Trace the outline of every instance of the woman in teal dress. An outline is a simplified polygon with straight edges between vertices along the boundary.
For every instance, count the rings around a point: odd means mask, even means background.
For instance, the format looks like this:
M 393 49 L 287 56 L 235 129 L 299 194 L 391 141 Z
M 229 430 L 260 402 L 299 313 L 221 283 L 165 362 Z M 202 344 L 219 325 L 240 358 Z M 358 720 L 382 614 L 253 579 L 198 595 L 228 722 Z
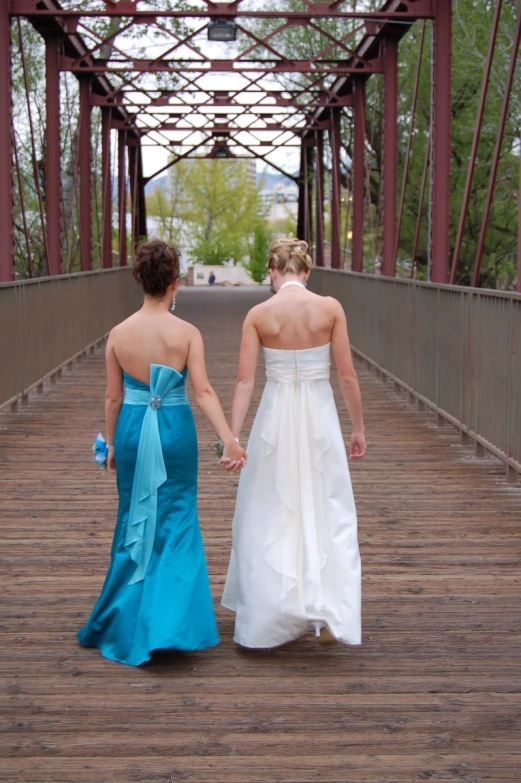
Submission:
M 168 649 L 192 651 L 218 644 L 219 640 L 197 512 L 197 440 L 192 412 L 186 395 L 185 382 L 189 373 L 197 403 L 224 443 L 223 465 L 228 470 L 240 469 L 247 456 L 230 431 L 218 399 L 207 379 L 202 339 L 198 329 L 169 313 L 179 282 L 179 253 L 158 239 L 139 246 L 133 265 L 133 274 L 145 293 L 142 308 L 111 331 L 107 345 L 107 389 L 105 406 L 109 469 L 116 472 L 119 506 L 109 568 L 103 589 L 85 626 L 77 633 L 81 645 L 98 647 L 105 658 L 136 666 L 149 661 L 154 651 Z

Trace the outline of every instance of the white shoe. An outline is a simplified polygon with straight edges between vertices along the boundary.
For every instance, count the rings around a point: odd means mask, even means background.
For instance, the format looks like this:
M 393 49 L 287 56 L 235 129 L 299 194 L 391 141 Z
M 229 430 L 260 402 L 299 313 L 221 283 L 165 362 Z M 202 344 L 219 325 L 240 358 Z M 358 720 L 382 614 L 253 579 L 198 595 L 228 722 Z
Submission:
M 338 640 L 333 636 L 329 630 L 323 623 L 319 622 L 312 622 L 311 625 L 315 633 L 315 636 L 318 640 L 320 645 L 334 645 L 338 643 Z

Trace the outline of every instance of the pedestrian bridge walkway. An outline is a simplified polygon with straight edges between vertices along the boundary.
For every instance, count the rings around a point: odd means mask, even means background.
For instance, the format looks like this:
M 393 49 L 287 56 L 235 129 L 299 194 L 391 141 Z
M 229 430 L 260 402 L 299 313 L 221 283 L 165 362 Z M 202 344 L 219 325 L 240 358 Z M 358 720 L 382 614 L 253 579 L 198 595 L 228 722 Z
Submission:
M 521 779 L 521 670 L 519 656 L 521 629 L 521 487 L 505 482 L 505 465 L 492 455 L 478 458 L 453 427 L 441 426 L 436 414 L 412 404 L 408 393 L 380 378 L 359 362 L 368 440 L 367 459 L 351 466 L 358 511 L 363 573 L 363 646 L 319 649 L 311 637 L 273 651 L 243 651 L 232 643 L 232 615 L 218 607 L 222 645 L 196 655 L 167 654 L 138 670 L 115 664 L 77 645 L 74 634 L 87 616 L 105 576 L 116 509 L 115 481 L 89 463 L 92 438 L 103 426 L 104 362 L 100 347 L 63 370 L 60 378 L 28 395 L 15 412 L 0 412 L 0 503 L 3 565 L 0 646 L 2 700 L 1 783 L 406 783 L 410 781 L 517 782 Z M 181 290 L 177 312 L 200 327 L 205 339 L 210 378 L 226 408 L 230 406 L 242 321 L 247 309 L 268 294 L 258 290 Z M 200 516 L 215 598 L 218 604 L 226 570 L 237 478 L 220 472 L 213 450 L 213 432 L 197 411 L 200 446 Z M 341 413 L 346 439 L 350 430 L 346 415 Z M 260 398 L 262 374 L 260 369 L 255 401 Z

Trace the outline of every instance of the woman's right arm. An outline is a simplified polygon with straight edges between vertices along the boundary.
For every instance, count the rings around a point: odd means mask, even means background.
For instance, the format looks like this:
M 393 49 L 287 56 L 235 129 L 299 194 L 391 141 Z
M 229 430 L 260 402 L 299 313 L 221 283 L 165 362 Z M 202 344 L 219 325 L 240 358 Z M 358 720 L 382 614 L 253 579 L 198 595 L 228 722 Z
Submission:
M 115 353 L 113 332 L 111 332 L 107 341 L 106 352 L 107 385 L 105 399 L 105 407 L 106 435 L 108 447 L 107 466 L 110 471 L 115 472 L 116 468 L 114 446 L 115 433 L 118 418 L 123 400 L 123 374 Z
M 251 311 L 244 321 L 240 351 L 238 373 L 233 397 L 231 419 L 231 428 L 234 436 L 239 437 L 249 406 L 254 388 L 255 374 L 260 344 L 260 340 Z
M 351 440 L 350 455 L 351 459 L 360 459 L 365 455 L 366 449 L 365 433 L 364 428 L 361 396 L 359 384 L 352 358 L 352 353 L 347 328 L 346 316 L 342 307 L 338 301 L 333 299 L 332 304 L 334 312 L 334 322 L 331 341 L 333 355 L 337 369 L 342 395 L 347 408 L 353 427 L 353 434 Z
M 236 441 L 227 422 L 219 400 L 208 379 L 206 368 L 203 342 L 200 332 L 194 327 L 191 336 L 187 361 L 187 365 L 197 404 L 212 426 L 224 445 L 223 459 L 233 468 L 236 464 L 246 460 L 246 452 Z

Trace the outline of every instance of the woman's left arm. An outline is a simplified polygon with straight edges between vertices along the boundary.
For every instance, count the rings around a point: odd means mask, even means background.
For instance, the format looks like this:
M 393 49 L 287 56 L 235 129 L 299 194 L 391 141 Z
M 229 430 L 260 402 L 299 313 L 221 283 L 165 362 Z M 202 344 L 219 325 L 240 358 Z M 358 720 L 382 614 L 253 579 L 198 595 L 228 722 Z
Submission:
M 260 344 L 260 340 L 251 310 L 244 321 L 240 351 L 238 372 L 232 404 L 231 421 L 231 427 L 233 435 L 238 438 L 240 434 L 251 400 L 255 381 L 255 374 Z
M 109 451 L 107 459 L 107 467 L 114 472 L 116 468 L 114 448 L 114 440 L 117 421 L 123 400 L 123 374 L 114 350 L 114 342 L 112 332 L 109 336 L 106 349 L 106 358 L 107 386 L 105 398 L 105 410 L 106 432 L 107 443 L 109 447 Z

